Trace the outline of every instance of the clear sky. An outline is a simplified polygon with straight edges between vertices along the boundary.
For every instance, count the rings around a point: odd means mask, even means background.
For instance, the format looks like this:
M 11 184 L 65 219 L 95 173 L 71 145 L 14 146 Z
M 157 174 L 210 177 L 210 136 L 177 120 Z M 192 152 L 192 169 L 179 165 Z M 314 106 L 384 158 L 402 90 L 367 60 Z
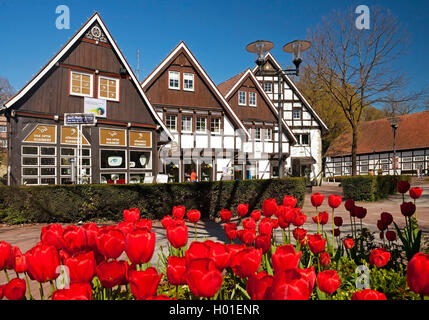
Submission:
M 428 73 L 429 69 L 429 0 L 374 0 L 349 1 L 341 0 L 258 0 L 248 0 L 244 1 L 228 0 L 209 1 L 205 0 L 103 0 L 44 1 L 0 0 L 0 76 L 8 78 L 13 87 L 19 91 L 67 41 L 94 12 L 98 11 L 134 71 L 137 65 L 136 52 L 140 49 L 140 80 L 144 79 L 181 40 L 185 41 L 212 79 L 217 84 L 227 79 L 248 67 L 253 67 L 254 57 L 244 50 L 247 43 L 260 39 L 269 40 L 275 43 L 272 53 L 285 66 L 290 65 L 291 57 L 280 49 L 285 43 L 298 38 L 305 39 L 306 33 L 334 9 L 344 10 L 362 4 L 370 6 L 376 4 L 391 10 L 405 26 L 410 36 L 410 44 L 407 55 L 401 58 L 397 67 L 411 79 L 407 90 L 421 89 L 429 85 Z M 70 7 L 70 30 L 58 30 L 54 24 L 58 15 L 54 11 L 61 3 Z

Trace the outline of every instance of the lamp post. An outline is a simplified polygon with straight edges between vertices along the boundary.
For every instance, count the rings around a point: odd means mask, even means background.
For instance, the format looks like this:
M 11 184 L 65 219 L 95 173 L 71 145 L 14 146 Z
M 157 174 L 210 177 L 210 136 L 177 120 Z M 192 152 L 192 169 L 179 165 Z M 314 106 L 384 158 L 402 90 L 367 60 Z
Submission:
M 299 66 L 302 62 L 301 53 L 306 50 L 311 46 L 311 42 L 304 40 L 295 40 L 283 46 L 282 50 L 288 53 L 293 53 L 293 59 L 292 61 L 295 66 L 295 69 L 281 69 L 276 72 L 278 83 L 278 164 L 279 178 L 283 178 L 283 161 L 282 138 L 282 118 L 283 114 L 282 91 L 282 83 L 283 75 L 294 75 L 299 76 Z M 262 67 L 265 63 L 265 55 L 275 46 L 271 41 L 258 40 L 251 43 L 246 46 L 246 50 L 251 53 L 255 53 L 257 57 L 255 62 L 259 67 L 259 74 L 262 75 Z
M 394 115 L 389 119 L 393 132 L 393 155 L 394 175 L 396 176 L 397 173 L 396 168 L 396 131 L 398 128 L 398 124 L 400 120 Z

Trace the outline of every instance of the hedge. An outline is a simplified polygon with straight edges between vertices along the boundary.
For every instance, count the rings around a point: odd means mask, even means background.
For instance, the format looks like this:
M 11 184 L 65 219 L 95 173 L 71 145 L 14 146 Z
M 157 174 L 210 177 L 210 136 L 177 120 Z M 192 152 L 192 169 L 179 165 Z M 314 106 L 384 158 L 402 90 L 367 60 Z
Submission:
M 343 177 L 341 183 L 343 190 L 343 195 L 344 199 L 352 199 L 356 201 L 376 201 L 387 197 L 397 192 L 397 182 L 402 180 L 411 181 L 411 176 L 405 175 L 380 175 L 374 176 L 366 175 L 364 176 L 355 176 Z
M 305 192 L 305 178 L 284 178 L 282 179 L 247 180 L 183 183 L 111 185 L 103 184 L 42 186 L 0 186 L 0 222 L 11 224 L 24 223 L 39 223 L 93 221 L 107 220 L 116 221 L 122 219 L 122 213 L 124 209 L 135 207 L 139 208 L 143 217 L 153 219 L 160 219 L 164 216 L 171 213 L 172 207 L 176 205 L 185 205 L 187 209 L 197 209 L 201 211 L 202 219 L 215 220 L 222 208 L 234 210 L 239 203 L 249 203 L 249 211 L 261 208 L 263 199 L 275 197 L 280 204 L 285 194 L 294 195 L 298 200 L 299 205 L 303 204 Z

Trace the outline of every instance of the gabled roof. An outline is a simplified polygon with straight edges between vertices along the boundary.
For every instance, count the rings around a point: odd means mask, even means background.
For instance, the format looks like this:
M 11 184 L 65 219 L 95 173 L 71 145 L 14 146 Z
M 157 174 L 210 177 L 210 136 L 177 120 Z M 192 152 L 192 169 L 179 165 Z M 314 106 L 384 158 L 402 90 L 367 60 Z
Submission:
M 227 80 L 219 85 L 221 91 L 226 92 L 224 95 L 226 100 L 231 97 L 240 86 L 244 82 L 247 77 L 249 77 L 256 87 L 258 91 L 270 108 L 274 114 L 278 119 L 278 111 L 274 104 L 263 89 L 259 82 L 250 68 L 248 69 L 228 80 Z M 286 130 L 286 133 L 289 138 L 292 145 L 298 142 L 296 138 L 286 122 L 282 119 L 283 126 Z
M 288 85 L 288 86 L 292 88 L 294 92 L 304 104 L 319 124 L 324 130 L 329 131 L 329 129 L 326 125 L 318 115 L 298 89 L 291 79 L 285 74 L 287 73 L 282 72 L 284 80 L 285 80 Z M 269 51 L 265 56 L 264 60 L 270 60 L 277 69 L 278 70 L 282 70 L 282 67 L 272 55 Z M 259 67 L 255 66 L 252 70 L 255 74 Z
M 396 150 L 405 150 L 425 148 L 429 148 L 429 130 L 426 129 L 429 122 L 429 110 L 417 113 L 398 116 L 396 117 L 400 119 L 396 133 Z M 393 133 L 389 118 L 361 122 L 358 127 L 357 154 L 366 154 L 376 152 L 393 152 Z M 352 132 L 348 131 L 341 134 L 336 139 L 332 141 L 325 155 L 330 157 L 351 155 Z
M 236 124 L 239 127 L 244 131 L 246 135 L 250 138 L 250 135 L 244 125 L 234 112 L 224 97 L 211 79 L 191 52 L 185 43 L 182 40 L 170 53 L 146 78 L 141 84 L 143 90 L 147 89 L 150 84 L 157 79 L 158 75 L 162 73 L 164 69 L 168 67 L 178 51 L 183 50 L 196 70 L 197 70 L 202 78 L 223 106 L 230 117 Z
M 109 42 L 128 72 L 138 91 L 156 120 L 162 128 L 173 141 L 174 138 L 153 107 L 142 89 L 134 73 L 105 25 L 97 11 L 88 20 L 49 62 L 14 96 L 3 106 L 9 108 L 26 95 L 26 93 L 42 79 L 55 65 L 73 46 L 95 22 L 97 22 L 107 37 Z

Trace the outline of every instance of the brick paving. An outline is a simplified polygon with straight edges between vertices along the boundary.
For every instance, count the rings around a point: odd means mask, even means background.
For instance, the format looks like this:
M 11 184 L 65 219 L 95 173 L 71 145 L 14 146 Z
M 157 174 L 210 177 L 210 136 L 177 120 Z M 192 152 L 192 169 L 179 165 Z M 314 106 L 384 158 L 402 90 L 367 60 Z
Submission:
M 366 207 L 368 212 L 366 217 L 363 221 L 363 226 L 369 228 L 372 232 L 377 232 L 376 222 L 380 217 L 381 212 L 385 211 L 391 213 L 394 217 L 394 221 L 401 227 L 405 226 L 405 221 L 400 212 L 400 205 L 402 202 L 402 197 L 399 193 L 388 198 L 375 202 L 357 202 L 357 205 Z M 44 224 L 26 225 L 12 226 L 0 225 L 0 240 L 8 242 L 15 246 L 19 247 L 23 253 L 30 249 L 34 244 L 40 240 L 40 233 L 41 229 Z M 424 189 L 422 197 L 416 201 L 417 206 L 419 225 L 425 235 L 429 235 L 429 183 L 413 183 L 413 186 L 418 186 Z M 197 230 L 198 240 L 213 239 L 211 240 L 227 241 L 221 224 L 213 221 L 200 221 L 197 225 Z M 327 199 L 330 194 L 337 194 L 342 195 L 342 189 L 335 183 L 326 183 L 322 186 L 313 187 L 312 192 L 319 192 L 325 194 L 325 199 L 323 204 L 318 211 L 327 211 L 331 214 Z M 157 248 L 151 262 L 156 265 L 160 248 L 163 247 L 165 252 L 167 241 L 165 231 L 162 227 L 160 221 L 153 221 L 153 230 L 156 234 L 157 242 Z M 317 226 L 312 222 L 311 217 L 315 215 L 315 211 L 311 204 L 310 198 L 311 194 L 307 193 L 305 199 L 302 211 L 308 216 L 305 227 L 309 230 L 310 233 L 316 232 Z M 349 215 L 342 205 L 335 210 L 335 215 L 343 217 L 344 224 L 341 228 L 342 236 L 350 233 Z M 30 289 L 33 297 L 40 299 L 39 289 L 36 282 L 30 280 Z M 193 224 L 188 224 L 189 232 L 189 242 L 191 242 L 195 237 Z M 50 285 L 47 283 L 43 285 L 45 294 L 50 293 Z M 0 271 L 0 285 L 6 282 L 4 273 Z M 281 242 L 282 237 L 280 231 L 275 234 L 277 241 Z M 8 271 L 9 277 L 12 278 L 16 277 L 15 272 Z M 326 225 L 325 231 L 329 231 L 331 224 Z M 405 201 L 412 201 L 407 195 Z

